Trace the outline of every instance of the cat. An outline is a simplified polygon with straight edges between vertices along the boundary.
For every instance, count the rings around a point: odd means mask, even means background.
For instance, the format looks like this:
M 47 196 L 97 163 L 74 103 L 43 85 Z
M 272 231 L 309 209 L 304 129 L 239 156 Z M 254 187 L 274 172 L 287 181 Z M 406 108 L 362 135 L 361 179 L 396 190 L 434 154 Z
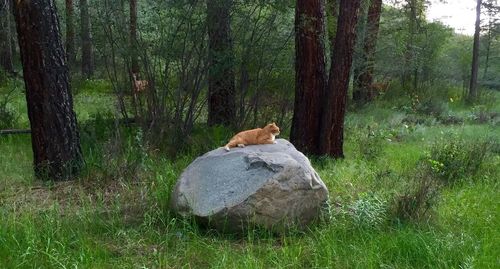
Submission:
M 264 128 L 258 128 L 244 131 L 240 132 L 231 138 L 231 139 L 224 147 L 226 151 L 230 151 L 230 148 L 237 147 L 235 146 L 241 147 L 245 147 L 246 145 L 267 144 L 272 144 L 276 143 L 274 137 L 280 134 L 280 129 L 275 123 L 267 124 Z

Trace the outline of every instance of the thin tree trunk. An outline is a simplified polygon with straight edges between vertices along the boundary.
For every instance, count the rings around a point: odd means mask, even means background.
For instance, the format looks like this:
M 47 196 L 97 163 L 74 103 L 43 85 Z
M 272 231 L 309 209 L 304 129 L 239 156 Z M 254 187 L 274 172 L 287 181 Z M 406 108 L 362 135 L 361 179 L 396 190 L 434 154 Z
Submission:
M 82 53 L 81 59 L 82 69 L 82 74 L 84 78 L 88 79 L 92 77 L 93 73 L 93 57 L 91 36 L 90 27 L 90 20 L 87 0 L 79 0 L 80 5 L 81 17 L 81 29 Z
M 131 61 L 131 72 L 136 74 L 140 72 L 138 60 L 137 41 L 137 0 L 130 0 L 130 39 Z
M 363 49 L 363 55 L 362 57 L 364 62 L 362 66 L 362 71 L 359 77 L 359 84 L 361 92 L 361 97 L 359 101 L 362 105 L 363 104 L 370 101 L 375 97 L 375 93 L 371 90 L 371 86 L 373 83 L 373 78 L 375 59 L 375 53 L 379 30 L 381 12 L 382 8 L 382 0 L 372 0 L 368 12 L 368 20 Z
M 13 74 L 15 73 L 13 65 L 12 55 L 11 40 L 11 28 L 10 5 L 10 0 L 0 0 L 0 67 L 8 73 Z
M 347 97 L 347 93 L 349 80 L 349 75 L 352 63 L 352 58 L 356 34 L 355 29 L 359 12 L 360 0 L 341 0 L 340 4 L 337 33 L 335 40 L 334 52 L 332 56 L 332 66 L 330 72 L 327 90 L 324 98 L 324 104 L 322 113 L 320 137 L 320 154 L 327 155 L 337 158 L 344 158 L 343 147 L 343 139 L 344 121 Z
M 230 19 L 230 11 L 233 0 L 215 0 L 211 1 L 207 1 L 207 17 L 209 44 L 209 51 L 208 55 L 209 63 L 208 80 L 209 84 L 208 99 L 208 125 L 212 126 L 220 124 L 233 126 L 234 124 L 236 110 L 235 95 L 235 78 L 234 63 L 233 46 L 231 36 Z
M 490 17 L 490 19 L 488 27 L 488 32 L 487 37 L 488 35 L 488 41 L 486 47 L 486 53 L 485 66 L 483 76 L 483 80 L 486 79 L 487 74 L 489 66 L 489 62 L 491 46 L 492 30 L 493 24 Z
M 412 76 L 411 74 L 416 64 L 412 61 L 415 61 L 414 52 L 414 39 L 416 34 L 417 14 L 416 0 L 407 0 L 407 8 L 409 8 L 408 19 L 409 20 L 408 27 L 409 37 L 406 43 L 406 49 L 404 57 L 404 68 L 402 78 L 402 83 L 403 87 L 407 87 L 410 82 Z
M 16 1 L 14 11 L 16 20 L 18 37 L 23 67 L 29 118 L 31 127 L 31 135 L 34 160 L 35 174 L 37 178 L 58 180 L 70 178 L 80 171 L 83 161 L 73 104 L 68 77 L 69 73 L 66 63 L 65 53 L 60 35 L 59 24 L 55 5 L 53 0 L 32 0 L 30 1 Z
M 473 103 L 477 98 L 478 92 L 477 88 L 477 84 L 479 64 L 479 48 L 480 26 L 480 20 L 481 6 L 482 0 L 477 0 L 476 15 L 475 32 L 474 37 L 472 57 L 471 76 L 469 88 L 468 100 Z
M 74 16 L 74 11 L 73 0 L 65 0 L 66 10 L 66 51 L 67 55 L 68 63 L 71 67 L 76 61 L 75 42 Z
M 296 54 L 295 65 L 296 74 L 295 79 L 295 101 L 294 112 L 291 131 L 291 141 L 299 151 L 311 154 L 319 154 L 319 137 L 322 97 L 325 90 L 326 83 L 324 33 L 324 0 L 297 0 L 295 20 L 295 42 L 296 46 L 295 51 Z

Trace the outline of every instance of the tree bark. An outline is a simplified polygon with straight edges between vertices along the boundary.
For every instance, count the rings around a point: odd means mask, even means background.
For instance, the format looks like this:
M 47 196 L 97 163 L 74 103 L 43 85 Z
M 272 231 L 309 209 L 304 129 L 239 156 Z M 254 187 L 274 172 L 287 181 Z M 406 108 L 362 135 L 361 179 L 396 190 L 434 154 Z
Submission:
M 375 59 L 375 53 L 378 36 L 382 6 L 382 0 L 372 0 L 368 12 L 366 32 L 364 42 L 362 59 L 363 63 L 359 77 L 359 85 L 360 95 L 357 100 L 359 104 L 364 104 L 370 101 L 372 101 L 376 93 L 374 93 L 371 87 L 373 83 L 373 78 Z
M 469 88 L 468 99 L 470 102 L 474 102 L 477 98 L 478 92 L 477 88 L 477 84 L 479 64 L 479 48 L 480 26 L 480 17 L 482 0 L 477 0 L 476 15 L 475 31 L 473 44 L 472 61 L 471 72 L 471 76 Z
M 343 147 L 343 137 L 344 121 L 350 70 L 351 69 L 353 52 L 356 35 L 355 29 L 359 12 L 360 0 L 340 0 L 339 14 L 337 26 L 337 34 L 335 39 L 335 43 L 327 90 L 325 94 L 321 121 L 320 152 L 323 155 L 328 155 L 337 158 L 344 158 Z
M 87 0 L 79 0 L 80 8 L 81 30 L 80 35 L 81 33 L 82 51 L 81 61 L 82 67 L 82 74 L 84 78 L 89 79 L 93 76 L 93 56 L 91 35 L 90 28 L 90 20 Z
M 80 171 L 83 161 L 73 104 L 70 88 L 65 53 L 61 39 L 58 19 L 55 5 L 53 0 L 33 0 L 29 1 L 16 1 L 14 11 L 15 16 L 25 84 L 29 118 L 31 127 L 31 135 L 34 158 L 35 174 L 37 178 L 58 180 L 70 178 Z
M 8 73 L 13 74 L 15 73 L 13 65 L 13 57 L 11 43 L 11 27 L 10 4 L 10 0 L 0 0 L 0 66 Z
M 219 125 L 229 125 L 234 126 L 234 122 L 236 110 L 235 97 L 235 78 L 234 63 L 233 46 L 231 36 L 230 19 L 230 11 L 233 0 L 215 0 L 211 1 L 207 1 L 207 20 L 208 28 L 209 48 L 208 59 L 209 63 L 208 78 L 209 85 L 208 96 L 208 126 Z
M 297 0 L 295 20 L 295 69 L 296 73 L 295 78 L 295 104 L 290 139 L 297 149 L 308 154 L 319 154 L 319 138 L 322 97 L 325 90 L 326 83 L 324 33 L 324 0 Z
M 137 0 L 130 0 L 130 34 L 131 66 L 131 72 L 137 74 L 140 70 L 138 61 L 137 40 Z
M 76 61 L 75 42 L 74 15 L 74 11 L 73 0 L 65 0 L 66 10 L 66 51 L 67 55 L 68 63 L 71 67 Z

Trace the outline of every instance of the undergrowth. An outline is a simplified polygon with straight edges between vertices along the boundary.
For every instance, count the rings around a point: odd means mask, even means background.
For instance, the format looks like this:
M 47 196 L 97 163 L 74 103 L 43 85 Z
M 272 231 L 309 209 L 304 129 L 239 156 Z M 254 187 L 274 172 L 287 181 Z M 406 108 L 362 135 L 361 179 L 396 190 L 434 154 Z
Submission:
M 99 109 L 98 105 L 113 106 L 105 90 L 97 89 L 93 92 L 82 87 L 75 98 L 86 167 L 79 179 L 58 183 L 45 183 L 33 179 L 30 139 L 28 135 L 0 136 L 0 268 L 241 268 L 494 268 L 498 266 L 499 208 L 498 197 L 500 170 L 500 134 L 494 120 L 480 121 L 466 117 L 477 112 L 474 108 L 452 103 L 429 112 L 384 105 L 384 98 L 358 111 L 349 113 L 346 122 L 345 159 L 311 158 L 313 165 L 330 191 L 330 217 L 307 231 L 294 231 L 280 235 L 250 230 L 243 236 L 223 235 L 175 215 L 169 209 L 170 194 L 180 174 L 198 155 L 221 146 L 233 133 L 224 127 L 207 128 L 202 124 L 196 125 L 183 144 L 151 143 L 149 134 L 136 127 L 117 124 L 113 111 Z M 443 115 L 455 115 L 464 120 L 457 124 L 442 122 Z M 488 105 L 485 111 L 495 113 L 495 105 Z M 85 87 L 100 82 L 82 82 Z M 14 106 L 21 115 L 24 107 Z M 21 116 L 16 125 L 23 126 Z M 17 98 L 11 103 L 22 104 Z M 176 149 L 178 154 L 168 154 Z

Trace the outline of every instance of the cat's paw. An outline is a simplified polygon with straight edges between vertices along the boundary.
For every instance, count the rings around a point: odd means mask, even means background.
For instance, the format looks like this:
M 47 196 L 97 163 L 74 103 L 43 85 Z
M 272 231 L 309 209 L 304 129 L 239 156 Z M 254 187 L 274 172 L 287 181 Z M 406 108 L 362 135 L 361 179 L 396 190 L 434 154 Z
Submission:
M 277 144 L 277 141 L 273 141 L 273 144 Z
M 243 144 L 238 144 L 238 147 L 243 148 L 246 146 Z
M 230 148 L 227 146 L 226 146 L 223 148 L 227 151 L 230 151 Z

